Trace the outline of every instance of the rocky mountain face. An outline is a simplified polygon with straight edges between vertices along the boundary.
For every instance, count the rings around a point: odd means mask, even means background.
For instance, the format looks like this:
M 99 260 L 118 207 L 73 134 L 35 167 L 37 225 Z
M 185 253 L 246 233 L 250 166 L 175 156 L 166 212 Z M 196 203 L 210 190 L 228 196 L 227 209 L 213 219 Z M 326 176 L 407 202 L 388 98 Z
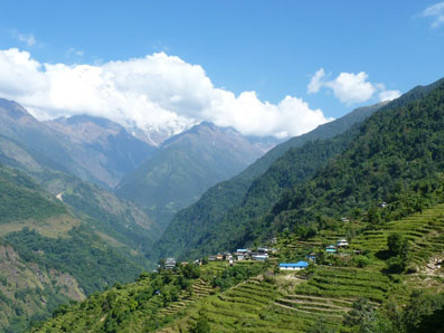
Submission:
M 217 182 L 227 179 L 241 171 L 258 158 L 268 149 L 276 144 L 276 140 L 263 141 L 250 139 L 231 128 L 220 128 L 208 122 L 203 122 L 182 133 L 172 137 L 165 141 L 159 149 L 136 170 L 123 179 L 117 188 L 116 193 L 122 198 L 135 202 L 160 224 L 166 226 L 174 213 L 199 199 L 200 195 Z

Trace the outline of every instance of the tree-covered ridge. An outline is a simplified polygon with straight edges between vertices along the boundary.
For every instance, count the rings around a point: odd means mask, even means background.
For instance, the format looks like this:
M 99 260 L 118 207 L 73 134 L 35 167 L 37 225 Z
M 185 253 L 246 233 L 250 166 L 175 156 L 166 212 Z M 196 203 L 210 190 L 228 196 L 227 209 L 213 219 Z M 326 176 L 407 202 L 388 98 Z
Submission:
M 440 138 L 442 123 L 441 105 L 439 101 L 432 102 L 442 88 L 443 82 L 439 81 L 429 86 L 416 88 L 394 101 L 384 106 L 359 127 L 359 125 L 336 137 L 325 141 L 311 142 L 302 147 L 289 151 L 272 165 L 269 170 L 252 182 L 239 205 L 230 210 L 225 211 L 214 209 L 214 200 L 210 202 L 210 210 L 200 202 L 190 208 L 179 213 L 162 239 L 163 243 L 158 246 L 166 252 L 183 248 L 187 250 L 186 255 L 192 256 L 211 251 L 234 248 L 259 238 L 270 238 L 276 230 L 283 230 L 287 225 L 296 223 L 295 211 L 276 218 L 273 228 L 269 228 L 275 216 L 282 210 L 287 210 L 290 198 L 305 201 L 306 205 L 298 214 L 305 217 L 297 222 L 304 224 L 322 225 L 325 217 L 338 219 L 344 214 L 350 214 L 349 210 L 357 208 L 369 209 L 371 204 L 376 206 L 384 201 L 404 200 L 407 194 L 400 186 L 407 183 L 414 187 L 412 180 L 427 177 L 427 173 L 415 175 L 398 174 L 391 169 L 397 165 L 404 165 L 404 169 L 411 158 L 406 154 L 411 150 L 420 151 L 424 150 L 434 154 L 442 154 L 442 145 Z M 330 184 L 331 191 L 326 198 L 318 196 L 319 190 L 312 188 L 313 181 L 304 182 L 314 175 L 314 179 L 324 178 L 323 182 L 336 182 L 336 177 L 342 177 L 343 184 L 335 183 Z M 378 148 L 382 152 L 375 157 L 376 167 L 382 167 L 370 180 L 366 178 L 372 159 L 370 151 L 374 152 Z M 337 202 L 329 203 L 329 196 L 340 191 L 344 192 L 347 196 L 354 192 L 348 203 Z M 415 165 L 408 165 L 407 169 L 413 171 L 413 167 L 424 162 L 429 165 L 420 168 L 440 168 L 436 160 L 423 160 L 419 159 Z M 379 186 L 386 189 L 381 195 L 352 198 L 355 193 L 374 193 L 374 189 Z M 353 170 L 357 164 L 368 171 L 355 175 L 352 184 L 345 184 L 354 174 Z M 319 169 L 327 160 L 332 158 L 335 154 L 328 155 L 328 151 L 337 153 L 344 152 L 333 159 L 326 168 Z M 351 150 L 363 155 L 349 164 Z M 428 179 L 432 192 L 440 182 L 436 179 Z M 415 105 L 421 105 L 432 110 L 413 111 Z M 394 179 L 398 179 L 398 188 L 389 185 Z M 347 169 L 341 170 L 341 163 L 349 163 Z M 275 204 L 274 211 L 265 218 L 261 217 L 268 213 Z M 311 174 L 303 174 L 308 165 Z M 315 151 L 319 144 L 319 153 Z M 405 134 L 403 129 L 410 129 Z M 422 136 L 422 132 L 430 133 Z M 181 229 L 186 230 L 182 235 Z
M 80 288 L 87 294 L 102 290 L 107 287 L 118 281 L 125 282 L 132 281 L 144 268 L 136 264 L 137 258 L 130 260 L 107 244 L 89 228 L 81 226 L 74 228 L 68 232 L 68 237 L 51 238 L 42 236 L 37 232 L 26 227 L 20 231 L 8 234 L 5 239 L 8 243 L 12 245 L 21 258 L 26 261 L 35 263 L 47 269 L 53 269 L 71 274 L 79 283 Z
M 250 223 L 269 211 L 284 191 L 310 178 L 330 158 L 344 150 L 349 140 L 347 136 L 342 136 L 338 139 L 326 142 L 317 142 L 308 143 L 302 147 L 290 149 L 284 156 L 276 161 L 264 174 L 251 184 L 240 206 L 226 212 L 220 222 L 202 226 L 197 227 L 193 224 L 189 225 L 186 233 L 189 243 L 185 245 L 186 249 L 183 253 L 173 253 L 185 257 L 197 257 L 207 253 L 213 253 L 225 249 L 232 249 L 240 247 L 255 240 L 263 232 L 263 227 L 252 228 Z M 219 235 L 224 235 L 223 239 Z
M 57 201 L 49 195 L 45 194 L 43 190 L 33 181 L 26 175 L 16 170 L 10 169 L 0 165 L 0 223 L 5 223 L 16 220 L 24 220 L 32 218 L 38 220 L 66 213 L 66 209 L 63 204 Z
M 378 223 L 383 219 L 392 219 L 407 215 L 443 199 L 444 143 L 444 83 L 441 83 L 426 97 L 390 111 L 376 113 L 363 124 L 358 135 L 344 153 L 331 161 L 314 176 L 310 181 L 295 187 L 278 202 L 266 220 L 278 229 L 316 222 L 321 224 L 326 218 L 359 215 L 368 210 L 368 220 L 372 223 Z M 383 202 L 389 205 L 385 208 L 375 208 Z
M 199 201 L 176 214 L 162 238 L 157 244 L 158 255 L 174 254 L 181 255 L 197 255 L 211 251 L 228 248 L 244 241 L 235 237 L 236 230 L 245 226 L 245 219 L 250 219 L 261 215 L 271 208 L 285 188 L 291 187 L 308 177 L 335 152 L 342 150 L 343 143 L 320 143 L 319 140 L 333 137 L 345 131 L 354 125 L 362 121 L 386 104 L 378 104 L 368 107 L 363 107 L 355 110 L 341 118 L 323 125 L 308 133 L 291 139 L 275 147 L 237 176 L 216 185 L 203 194 Z M 227 229 L 230 235 L 224 238 L 225 244 L 217 240 L 222 231 L 225 236 Z M 294 149 L 289 158 L 290 162 L 285 162 L 285 152 Z M 279 174 L 267 169 L 272 168 L 275 163 L 274 169 L 283 170 Z M 306 143 L 306 147 L 297 150 Z M 288 179 L 283 178 L 290 175 Z M 321 151 L 325 148 L 326 152 Z
M 66 303 L 70 299 L 78 299 L 77 294 L 82 295 L 105 289 L 117 281 L 131 281 L 149 265 L 142 255 L 131 252 L 121 244 L 115 245 L 111 242 L 105 241 L 99 231 L 114 223 L 122 229 L 115 237 L 127 242 L 131 228 L 127 231 L 113 215 L 102 215 L 104 210 L 96 209 L 104 204 L 93 200 L 100 200 L 104 196 L 90 194 L 102 193 L 98 190 L 91 192 L 92 185 L 83 185 L 86 191 L 83 195 L 90 198 L 89 208 L 96 213 L 86 216 L 86 209 L 78 208 L 76 212 L 79 218 L 73 216 L 72 209 L 59 199 L 47 192 L 30 177 L 18 170 L 0 166 L 0 237 L 0 241 L 7 245 L 0 250 L 9 249 L 4 256 L 0 255 L 2 273 L 6 296 L 2 298 L 0 289 L 0 306 L 7 316 L 0 316 L 0 328 L 10 327 L 15 332 L 24 330 L 31 320 L 47 318 L 51 311 L 62 302 Z M 55 171 L 47 170 L 47 181 L 63 182 L 68 176 L 62 174 L 55 178 Z M 135 231 L 141 245 L 147 237 L 141 226 L 139 231 Z M 18 269 L 22 274 L 14 275 Z M 70 193 L 78 194 L 77 190 Z M 113 210 L 120 209 L 117 205 Z

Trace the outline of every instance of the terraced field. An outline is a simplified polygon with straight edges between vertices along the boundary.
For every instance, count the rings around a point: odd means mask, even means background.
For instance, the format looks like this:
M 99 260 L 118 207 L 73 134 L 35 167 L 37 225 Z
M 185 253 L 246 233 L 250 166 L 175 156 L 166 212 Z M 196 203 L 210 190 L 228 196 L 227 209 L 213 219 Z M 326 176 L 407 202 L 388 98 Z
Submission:
M 261 276 L 250 279 L 222 293 L 211 295 L 204 293 L 192 307 L 183 308 L 182 319 L 159 332 L 184 332 L 198 320 L 199 313 L 205 313 L 213 332 L 303 332 L 319 321 L 332 328 L 339 328 L 346 313 L 350 311 L 354 302 L 361 297 L 367 297 L 376 308 L 391 295 L 396 295 L 399 301 L 406 299 L 409 293 L 409 282 L 415 274 L 399 280 L 393 279 L 382 273 L 385 262 L 375 257 L 371 264 L 365 268 L 324 266 L 317 266 L 306 280 L 291 273 L 281 273 L 276 276 L 265 279 Z M 370 251 L 373 255 L 387 248 L 387 236 L 397 231 L 409 239 L 411 261 L 421 267 L 425 265 L 432 255 L 444 254 L 444 203 L 404 219 L 387 223 L 383 228 L 376 230 L 369 230 L 352 239 L 350 253 L 355 249 Z M 301 253 L 321 248 L 322 243 L 335 243 L 337 239 L 344 237 L 343 233 L 324 231 L 314 239 L 287 243 L 284 250 Z M 286 281 L 293 278 L 293 284 L 286 285 Z
M 429 259 L 432 255 L 439 254 L 444 254 L 444 203 L 434 207 L 400 220 L 387 223 L 384 227 L 377 230 L 366 231 L 361 235 L 355 238 L 352 243 L 353 247 L 369 250 L 376 253 L 385 249 L 387 242 L 387 237 L 391 234 L 397 232 L 402 234 L 409 239 L 411 261 L 419 266 L 423 266 Z
M 223 293 L 207 297 L 197 306 L 190 310 L 187 317 L 171 326 L 163 329 L 158 332 L 184 332 L 198 319 L 199 311 L 204 313 L 209 321 L 212 331 L 217 332 L 293 332 L 305 331 L 321 319 L 329 326 L 337 328 L 342 321 L 342 315 L 349 311 L 354 298 L 338 298 L 310 296 L 302 294 L 287 294 L 279 290 L 279 284 L 275 280 L 268 282 L 260 276 L 251 279 L 234 287 Z

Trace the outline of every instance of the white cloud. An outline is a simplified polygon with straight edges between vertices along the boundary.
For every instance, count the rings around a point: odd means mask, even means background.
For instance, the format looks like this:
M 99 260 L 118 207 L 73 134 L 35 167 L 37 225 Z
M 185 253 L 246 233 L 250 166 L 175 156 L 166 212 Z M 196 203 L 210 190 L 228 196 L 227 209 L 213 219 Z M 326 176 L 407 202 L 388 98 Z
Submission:
M 325 85 L 333 90 L 335 96 L 342 102 L 348 104 L 357 103 L 361 103 L 367 101 L 371 98 L 374 93 L 376 89 L 374 85 L 367 81 L 368 76 L 365 72 L 361 72 L 357 74 L 349 73 L 340 73 L 338 77 L 334 80 L 326 82 Z
M 433 21 L 431 25 L 433 28 L 436 28 L 443 24 L 444 24 L 444 2 L 440 2 L 426 8 L 421 14 L 425 17 L 429 17 L 433 19 Z
M 18 30 L 13 30 L 12 33 L 13 37 L 17 39 L 19 41 L 25 44 L 29 47 L 33 46 L 37 43 L 36 39 L 33 34 L 27 34 L 16 31 Z
M 384 90 L 379 93 L 379 99 L 381 102 L 386 101 L 390 101 L 395 99 L 401 96 L 401 92 L 398 90 Z
M 371 83 L 368 79 L 368 74 L 364 72 L 360 72 L 356 74 L 352 73 L 342 72 L 334 80 L 325 80 L 326 73 L 322 67 L 312 77 L 307 87 L 308 93 L 317 93 L 323 87 L 330 89 L 333 93 L 335 97 L 339 99 L 343 103 L 349 105 L 357 103 L 362 103 L 368 101 L 373 97 L 375 93 L 379 91 L 379 98 L 386 100 L 399 97 L 400 92 L 396 90 L 387 91 L 382 83 Z M 394 97 L 397 93 L 398 95 Z
M 309 84 L 307 88 L 308 93 L 317 93 L 320 89 L 323 84 L 322 80 L 325 76 L 325 70 L 322 68 L 320 68 L 311 79 Z
M 32 58 L 28 52 L 14 49 L 0 51 L 0 96 L 15 100 L 27 107 L 37 118 L 46 119 L 85 113 L 108 118 L 127 126 L 136 126 L 142 128 L 159 129 L 177 132 L 203 120 L 210 121 L 220 126 L 232 126 L 244 134 L 265 136 L 272 135 L 284 137 L 302 134 L 329 120 L 323 114 L 321 110 L 312 110 L 306 102 L 299 98 L 288 96 L 277 104 L 261 101 L 254 91 L 243 92 L 237 96 L 230 91 L 214 87 L 201 66 L 190 64 L 175 56 L 170 56 L 162 52 L 123 61 L 113 61 L 92 65 L 74 65 L 41 63 Z

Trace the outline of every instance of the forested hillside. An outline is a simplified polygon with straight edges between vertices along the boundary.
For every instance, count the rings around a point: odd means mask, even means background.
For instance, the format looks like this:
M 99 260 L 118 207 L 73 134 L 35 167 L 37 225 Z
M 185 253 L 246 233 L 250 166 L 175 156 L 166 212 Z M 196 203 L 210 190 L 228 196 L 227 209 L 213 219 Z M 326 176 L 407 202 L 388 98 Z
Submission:
M 442 82 L 425 97 L 390 110 L 378 112 L 361 125 L 359 134 L 344 153 L 329 162 L 327 166 L 319 170 L 313 179 L 292 189 L 282 197 L 265 220 L 273 229 L 281 230 L 287 227 L 294 229 L 302 225 L 312 225 L 322 228 L 328 219 L 344 216 L 358 216 L 366 214 L 369 222 L 376 224 L 388 219 L 400 218 L 443 200 L 444 140 L 444 82 Z M 387 202 L 387 208 L 380 207 L 381 202 Z
M 365 220 L 355 220 L 343 223 L 334 230 L 326 230 L 303 242 L 294 234 L 280 235 L 277 245 L 278 254 L 265 264 L 256 261 L 237 261 L 232 268 L 226 261 L 208 262 L 200 266 L 193 264 L 179 265 L 172 270 L 161 269 L 159 273 L 142 274 L 134 284 L 117 285 L 103 293 L 89 297 L 86 301 L 57 309 L 52 320 L 34 325 L 32 332 L 82 332 L 86 330 L 93 332 L 255 332 L 268 333 L 313 332 L 350 333 L 367 332 L 390 333 L 438 332 L 444 327 L 441 318 L 444 307 L 444 296 L 442 282 L 443 270 L 433 264 L 443 249 L 444 206 L 440 204 L 400 220 L 392 221 L 368 230 Z M 357 234 L 350 241 L 350 248 L 340 250 L 339 254 L 329 255 L 324 252 L 323 244 L 343 234 L 349 228 L 353 228 Z M 314 250 L 318 259 L 305 270 L 292 272 L 278 271 L 277 262 L 299 259 Z M 401 271 L 390 271 L 398 267 L 396 254 L 391 251 L 402 253 L 405 264 Z M 409 244 L 404 249 L 398 244 Z
M 31 148 L 8 137 L 0 136 L 0 162 L 11 167 L 21 170 L 34 179 L 41 187 L 55 196 L 61 201 L 70 207 L 72 213 L 82 220 L 88 221 L 87 224 L 108 237 L 107 240 L 113 241 L 115 245 L 119 242 L 131 248 L 139 250 L 148 249 L 158 237 L 160 230 L 157 225 L 141 210 L 132 203 L 121 200 L 111 192 L 93 184 L 85 182 L 74 175 L 60 171 L 55 162 Z
M 155 248 L 156 254 L 162 256 L 169 254 L 180 256 L 188 255 L 188 251 L 192 251 L 196 254 L 218 249 L 218 244 L 207 243 L 210 239 L 209 235 L 220 232 L 223 221 L 233 219 L 237 222 L 250 214 L 259 215 L 269 209 L 281 192 L 280 185 L 282 190 L 295 182 L 299 182 L 308 177 L 333 154 L 339 152 L 343 147 L 343 143 L 333 144 L 328 147 L 317 147 L 319 140 L 332 137 L 345 131 L 355 124 L 361 122 L 385 104 L 376 105 L 357 109 L 339 119 L 323 125 L 308 133 L 291 139 L 275 147 L 238 175 L 227 181 L 222 182 L 216 185 L 203 194 L 199 201 L 177 213 Z M 277 179 L 272 180 L 274 171 L 268 171 L 267 180 L 260 181 L 261 177 L 273 163 L 291 149 L 295 149 L 291 156 L 292 162 L 287 164 L 290 169 L 283 171 L 279 177 L 283 178 L 284 174 L 291 177 L 281 182 Z M 274 183 L 271 189 L 263 188 L 262 198 L 257 200 L 262 204 L 253 203 L 255 194 L 261 186 L 270 186 Z M 275 168 L 283 168 L 285 163 L 279 163 Z M 307 148 L 297 150 L 297 149 L 307 143 Z M 271 201 L 267 197 L 268 195 L 272 197 Z M 324 154 L 323 148 L 327 148 Z M 249 204 L 249 208 L 243 209 Z
M 98 236 L 88 223 L 73 216 L 69 207 L 44 190 L 23 172 L 5 167 L 0 165 L 0 237 L 2 280 L 0 307 L 7 316 L 0 316 L 0 329 L 12 332 L 22 331 L 32 320 L 45 318 L 61 302 L 65 303 L 70 299 L 78 300 L 91 293 L 105 288 L 117 281 L 131 281 L 147 266 L 142 256 L 133 254 L 126 248 L 113 247 Z
M 397 200 L 396 193 L 405 195 L 405 189 L 388 187 L 396 178 L 400 183 L 411 182 L 410 176 L 400 173 L 385 166 L 372 179 L 364 178 L 365 172 L 343 181 L 341 185 L 347 189 L 331 185 L 331 189 L 348 193 L 362 192 L 364 187 L 370 188 L 368 184 L 364 186 L 359 182 L 365 181 L 378 183 L 371 185 L 372 191 L 379 186 L 387 186 L 380 195 L 365 196 L 353 199 L 352 203 L 340 204 L 336 202 L 332 203 L 318 196 L 318 190 L 310 187 L 311 182 L 303 182 L 313 176 L 316 179 L 326 170 L 336 163 L 343 163 L 350 158 L 351 150 L 355 148 L 356 154 L 362 154 L 371 149 L 381 149 L 376 158 L 386 157 L 385 163 L 396 161 L 398 167 L 404 170 L 413 168 L 408 156 L 401 154 L 398 150 L 405 152 L 414 149 L 418 151 L 425 149 L 425 154 L 440 154 L 439 130 L 442 123 L 441 107 L 439 102 L 430 102 L 433 98 L 439 92 L 443 84 L 442 80 L 429 86 L 416 88 L 398 99 L 383 107 L 361 126 L 353 128 L 341 135 L 329 140 L 309 143 L 300 148 L 293 148 L 271 166 L 268 171 L 249 185 L 247 191 L 237 203 L 224 205 L 224 201 L 212 199 L 211 190 L 196 204 L 178 214 L 159 242 L 162 254 L 172 254 L 192 257 L 220 250 L 231 249 L 262 238 L 271 238 L 274 232 L 285 229 L 280 217 L 274 219 L 292 197 L 291 191 L 299 191 L 298 198 L 307 203 L 305 210 L 301 209 L 299 213 L 308 221 L 320 221 L 322 216 L 338 218 L 343 214 L 350 214 L 351 207 L 368 209 L 370 204 L 377 205 L 377 200 L 381 201 Z M 349 169 L 326 173 L 323 177 L 330 179 L 332 175 L 336 176 L 349 177 L 357 164 L 364 168 L 369 168 L 365 159 L 370 159 L 371 155 L 360 156 L 359 161 L 349 162 Z M 415 105 L 428 105 L 422 107 L 430 111 L 410 110 Z M 439 163 L 432 159 L 429 167 L 439 170 Z M 319 168 L 330 159 L 327 169 Z M 309 232 L 307 228 L 301 228 L 301 233 Z M 433 138 L 423 134 L 426 130 Z M 273 213 L 268 213 L 276 203 Z M 408 144 L 407 148 L 403 149 L 403 144 Z M 422 160 L 413 165 L 421 165 Z M 417 177 L 429 177 L 422 174 Z M 408 106 L 410 111 L 403 111 Z M 325 197 L 330 198 L 331 192 Z M 352 178 L 352 184 L 347 183 Z M 383 173 L 384 177 L 378 178 Z M 332 159 L 335 155 L 339 157 Z

